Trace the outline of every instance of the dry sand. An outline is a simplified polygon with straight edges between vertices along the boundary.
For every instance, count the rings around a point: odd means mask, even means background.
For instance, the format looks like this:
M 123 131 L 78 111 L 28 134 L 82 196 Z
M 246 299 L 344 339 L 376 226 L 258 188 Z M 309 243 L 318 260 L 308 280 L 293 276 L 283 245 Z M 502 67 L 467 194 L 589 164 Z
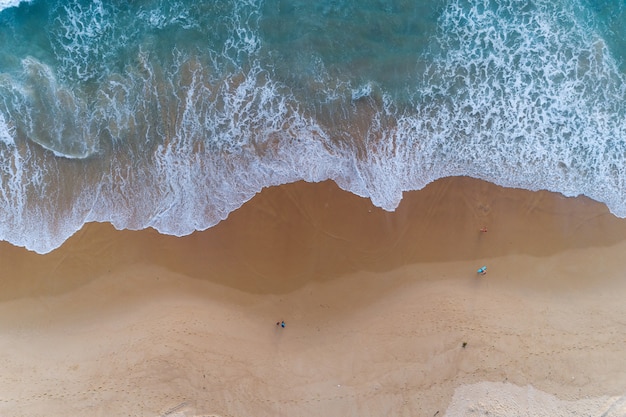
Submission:
M 55 252 L 42 256 L 3 243 L 0 247 L 3 269 L 0 281 L 1 416 L 360 416 L 512 416 L 626 415 L 626 368 L 626 221 L 611 216 L 604 206 L 585 198 L 566 198 L 552 193 L 505 189 L 466 177 L 439 180 L 420 192 L 407 193 L 397 212 L 387 213 L 329 183 L 288 185 L 265 190 L 215 228 L 183 238 L 162 236 L 153 231 L 115 231 L 109 225 L 89 224 Z M 487 264 L 488 275 L 480 277 L 475 270 Z M 286 321 L 285 329 L 276 326 L 277 319 Z

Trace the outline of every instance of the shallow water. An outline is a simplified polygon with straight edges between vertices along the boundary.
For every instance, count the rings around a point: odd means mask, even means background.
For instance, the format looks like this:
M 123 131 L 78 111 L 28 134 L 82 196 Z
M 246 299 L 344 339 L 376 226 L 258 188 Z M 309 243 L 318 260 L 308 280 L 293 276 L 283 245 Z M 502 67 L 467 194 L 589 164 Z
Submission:
M 106 1 L 33 1 L 0 11 L 0 183 L 1 203 L 0 239 L 40 252 L 50 252 L 88 221 L 112 222 L 117 228 L 155 228 L 163 233 L 182 235 L 213 226 L 264 187 L 301 180 L 314 181 L 333 179 L 344 189 L 368 198 L 389 211 L 398 206 L 403 191 L 421 188 L 441 176 L 466 175 L 513 187 L 552 190 L 568 195 L 583 194 L 607 204 L 615 215 L 626 217 L 626 51 L 626 2 L 482 0 L 393 1 L 355 0 L 294 1 L 226 0 L 218 2 L 146 0 L 136 2 Z

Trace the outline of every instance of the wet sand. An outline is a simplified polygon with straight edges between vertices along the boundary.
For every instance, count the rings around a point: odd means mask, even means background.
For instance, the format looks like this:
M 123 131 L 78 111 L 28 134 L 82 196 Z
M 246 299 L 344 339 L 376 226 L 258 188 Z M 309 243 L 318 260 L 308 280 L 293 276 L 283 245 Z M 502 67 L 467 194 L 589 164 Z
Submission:
M 467 178 L 450 178 L 435 182 L 422 191 L 407 193 L 395 213 L 385 212 L 364 199 L 342 191 L 330 182 L 315 184 L 300 183 L 266 189 L 216 227 L 184 238 L 158 235 L 155 231 L 116 231 L 109 225 L 89 224 L 56 251 L 42 256 L 1 243 L 0 322 L 4 372 L 0 376 L 0 416 L 57 416 L 66 415 L 117 416 L 419 416 L 479 414 L 485 408 L 493 415 L 509 415 L 516 406 L 527 415 L 534 401 L 553 411 L 545 415 L 572 415 L 568 410 L 623 412 L 618 398 L 626 392 L 626 281 L 622 275 L 626 268 L 626 221 L 613 217 L 604 206 L 585 198 L 566 198 L 558 194 L 507 189 Z M 476 269 L 486 264 L 488 275 L 477 276 Z M 275 324 L 280 320 L 287 322 L 284 330 Z

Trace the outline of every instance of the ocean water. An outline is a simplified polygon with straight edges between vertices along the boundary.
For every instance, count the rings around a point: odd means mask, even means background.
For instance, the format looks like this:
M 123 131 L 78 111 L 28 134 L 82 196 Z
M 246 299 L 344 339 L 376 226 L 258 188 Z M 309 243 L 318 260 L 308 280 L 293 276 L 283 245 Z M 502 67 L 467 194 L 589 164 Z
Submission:
M 0 239 L 42 253 L 54 250 L 86 222 L 111 222 L 116 228 L 139 229 L 152 227 L 166 234 L 184 235 L 213 226 L 265 187 L 302 180 L 317 182 L 327 179 L 389 211 L 397 207 L 404 191 L 420 189 L 440 177 L 466 175 L 510 187 L 551 190 L 570 196 L 582 194 L 605 203 L 616 216 L 626 217 L 626 0 L 316 0 L 141 0 L 132 2 L 115 0 L 0 0 Z

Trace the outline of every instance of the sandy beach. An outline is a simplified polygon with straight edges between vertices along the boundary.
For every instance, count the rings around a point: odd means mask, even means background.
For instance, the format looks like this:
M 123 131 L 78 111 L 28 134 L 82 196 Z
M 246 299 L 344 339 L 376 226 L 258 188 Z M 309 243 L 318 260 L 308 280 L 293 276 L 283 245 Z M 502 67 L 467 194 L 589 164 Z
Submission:
M 297 183 L 264 190 L 216 227 L 181 238 L 160 235 L 154 231 L 117 231 L 107 224 L 89 224 L 53 253 L 41 255 L 0 243 L 0 343 L 3 371 L 0 375 L 0 416 L 213 416 L 362 416 L 519 416 L 626 415 L 626 256 L 626 221 L 612 216 L 605 206 L 583 197 L 567 198 L 554 193 L 507 189 L 469 178 L 444 178 L 417 192 L 406 193 L 400 207 L 391 214 L 373 206 L 370 201 L 342 191 L 331 182 L 315 184 Z M 475 273 L 482 265 L 488 266 L 486 276 Z

